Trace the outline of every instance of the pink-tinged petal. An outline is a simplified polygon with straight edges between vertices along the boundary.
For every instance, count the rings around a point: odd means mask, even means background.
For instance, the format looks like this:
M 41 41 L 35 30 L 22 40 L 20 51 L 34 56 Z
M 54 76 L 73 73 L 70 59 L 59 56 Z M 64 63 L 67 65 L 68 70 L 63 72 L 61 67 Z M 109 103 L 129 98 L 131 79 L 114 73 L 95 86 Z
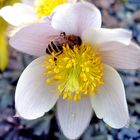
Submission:
M 6 34 L 9 38 L 15 35 L 15 33 L 16 33 L 20 30 L 26 26 L 21 26 L 17 27 L 13 26 L 8 26 Z
M 73 34 L 78 35 L 80 36 L 84 30 L 91 26 L 94 27 L 100 27 L 101 25 L 101 15 L 99 10 L 92 4 L 88 2 L 76 2 L 78 3 L 69 4 L 65 4 L 58 7 L 54 10 L 54 14 L 52 20 L 52 25 L 53 27 L 61 32 L 66 32 L 68 34 Z
M 17 85 L 15 97 L 15 103 L 16 109 L 19 115 L 24 118 L 27 119 L 35 119 L 44 115 L 44 113 L 49 111 L 55 104 L 58 98 L 58 94 L 56 93 L 51 93 L 52 87 L 47 86 L 46 82 L 46 78 L 44 74 L 43 76 L 44 70 L 44 69 L 42 65 L 45 58 L 43 57 L 41 57 L 35 60 L 25 69 L 20 78 Z
M 93 109 L 94 109 L 96 114 L 98 118 L 102 119 L 110 126 L 118 129 L 128 125 L 129 121 L 128 107 L 127 106 L 125 94 L 124 86 L 122 81 L 118 73 L 112 68 L 106 65 L 105 67 L 105 71 L 104 84 L 99 91 L 99 93 L 91 97 L 91 101 Z
M 15 3 L 17 4 L 15 4 L 12 6 L 7 6 L 1 9 L 0 12 L 0 16 L 1 16 L 10 24 L 14 26 L 20 26 L 26 24 L 24 25 L 37 21 L 37 18 L 34 10 L 33 7 L 30 6 L 25 4 Z
M 84 131 L 87 127 L 88 126 L 91 119 L 92 113 L 92 107 L 89 98 L 85 98 L 78 102 L 71 101 L 67 101 L 62 99 L 59 99 L 57 105 L 57 118 L 61 129 L 65 136 L 70 139 L 76 139 L 81 136 Z
M 113 45 L 115 49 L 115 46 L 119 48 L 117 49 L 116 49 L 108 51 L 102 51 L 101 54 L 103 62 L 107 64 L 112 66 L 113 67 L 121 69 L 135 69 L 140 68 L 140 47 L 136 44 L 132 42 L 127 46 L 117 42 L 116 42 L 109 44 L 110 43 L 106 44 L 103 44 L 103 46 L 110 45 L 110 48 L 112 44 Z
M 10 45 L 14 48 L 20 51 L 33 55 L 37 56 L 41 56 L 45 54 L 46 53 L 46 49 L 48 46 L 49 41 L 50 43 L 50 36 L 58 35 L 61 33 L 59 33 L 51 27 L 50 22 L 46 23 L 39 23 L 33 24 L 29 26 L 23 28 L 14 35 L 10 40 Z
M 89 28 L 83 32 L 82 37 L 83 42 L 88 43 L 94 44 L 92 45 L 98 44 L 98 45 L 106 42 L 110 42 L 114 41 L 122 43 L 126 45 L 128 45 L 130 43 L 132 35 L 131 31 L 125 29 L 117 28 L 119 29 L 114 29 L 98 28 L 91 27 Z

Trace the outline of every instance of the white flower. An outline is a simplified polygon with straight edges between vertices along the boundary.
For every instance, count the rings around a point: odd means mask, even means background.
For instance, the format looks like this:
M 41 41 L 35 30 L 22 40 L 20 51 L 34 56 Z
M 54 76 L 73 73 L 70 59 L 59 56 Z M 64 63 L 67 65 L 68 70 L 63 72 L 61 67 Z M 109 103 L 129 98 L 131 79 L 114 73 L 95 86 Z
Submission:
M 120 128 L 128 125 L 129 121 L 128 107 L 127 106 L 124 87 L 123 83 L 118 73 L 114 68 L 129 69 L 135 69 L 140 67 L 140 48 L 135 43 L 131 42 L 131 32 L 124 29 L 109 29 L 101 28 L 101 15 L 99 10 L 93 5 L 87 2 L 79 2 L 74 4 L 67 4 L 57 7 L 56 11 L 53 16 L 51 22 L 38 23 L 25 27 L 15 34 L 10 40 L 11 46 L 23 52 L 41 57 L 33 61 L 24 71 L 21 76 L 17 85 L 15 99 L 15 104 L 18 114 L 25 119 L 35 119 L 42 116 L 51 109 L 56 103 L 57 111 L 57 117 L 61 128 L 65 136 L 71 139 L 76 139 L 82 134 L 90 122 L 93 111 L 94 111 L 98 118 L 102 119 L 109 125 L 114 128 Z M 46 49 L 50 42 L 50 38 L 55 35 L 59 35 L 64 32 L 68 35 L 72 35 L 79 36 L 82 41 L 82 45 L 77 45 L 71 50 L 69 45 L 63 47 L 63 51 L 59 56 L 52 52 L 52 55 L 46 55 Z M 52 87 L 46 84 L 54 84 Z M 51 93 L 52 89 L 56 92 Z M 98 94 L 95 93 L 97 89 Z
M 29 2 L 29 0 L 27 0 L 25 1 L 22 2 L 24 3 L 16 3 L 12 6 L 6 6 L 0 9 L 0 16 L 1 16 L 10 24 L 17 27 L 25 25 L 31 23 L 37 22 L 37 20 L 39 20 L 35 11 L 34 6 L 35 5 L 29 5 L 25 3 L 24 2 Z
M 0 9 L 0 16 L 11 25 L 17 28 L 15 28 L 9 31 L 10 36 L 12 36 L 12 35 L 23 27 L 28 25 L 34 23 L 41 21 L 42 21 L 43 17 L 48 16 L 48 19 L 51 19 L 51 14 L 53 14 L 53 11 L 56 6 L 63 4 L 67 2 L 76 2 L 73 0 L 54 0 L 22 0 L 22 3 L 16 3 L 12 6 L 6 6 Z

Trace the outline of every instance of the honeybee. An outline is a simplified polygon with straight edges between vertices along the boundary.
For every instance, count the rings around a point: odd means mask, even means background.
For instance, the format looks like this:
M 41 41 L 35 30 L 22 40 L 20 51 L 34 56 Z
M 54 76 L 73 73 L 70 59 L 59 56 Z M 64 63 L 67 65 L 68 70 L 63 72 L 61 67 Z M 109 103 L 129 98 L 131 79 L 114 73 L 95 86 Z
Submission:
M 75 45 L 76 45 L 80 46 L 82 43 L 82 41 L 80 37 L 79 36 L 71 35 L 67 35 L 65 34 L 67 33 L 64 32 L 60 33 L 60 35 L 54 36 L 53 37 L 53 38 L 48 45 L 46 49 L 46 53 L 49 54 L 51 54 L 53 52 L 59 54 L 61 54 L 63 51 L 63 46 L 66 46 L 68 44 L 71 49 L 73 50 Z

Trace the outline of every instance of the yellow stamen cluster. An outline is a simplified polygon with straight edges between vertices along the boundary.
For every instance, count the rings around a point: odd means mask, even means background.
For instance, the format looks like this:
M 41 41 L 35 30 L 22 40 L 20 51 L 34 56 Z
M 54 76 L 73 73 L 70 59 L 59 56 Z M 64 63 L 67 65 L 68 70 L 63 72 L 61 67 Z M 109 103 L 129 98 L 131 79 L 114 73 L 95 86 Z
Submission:
M 83 44 L 80 46 L 74 46 L 74 49 L 72 49 L 67 45 L 63 46 L 63 51 L 60 55 L 52 53 L 52 55 L 48 56 L 47 57 L 44 67 L 47 69 L 45 73 L 46 76 L 48 77 L 46 81 L 48 85 L 52 86 L 56 86 L 57 84 L 57 90 L 59 90 L 60 96 L 64 99 L 77 101 L 81 99 L 81 97 L 88 96 L 86 95 L 91 96 L 97 93 L 99 87 L 103 85 L 103 71 L 104 67 L 100 57 L 98 51 L 94 49 L 89 45 L 85 45 Z
M 55 8 L 59 5 L 63 4 L 67 2 L 67 0 L 36 0 L 36 12 L 39 16 L 40 17 L 47 16 L 51 14 L 54 9 Z

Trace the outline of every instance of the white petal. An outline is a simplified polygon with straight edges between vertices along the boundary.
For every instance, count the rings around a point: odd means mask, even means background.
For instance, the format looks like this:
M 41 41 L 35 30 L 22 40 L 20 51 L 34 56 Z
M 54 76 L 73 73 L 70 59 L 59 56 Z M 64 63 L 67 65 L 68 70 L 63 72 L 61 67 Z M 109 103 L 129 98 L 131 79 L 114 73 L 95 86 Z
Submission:
M 104 84 L 99 91 L 99 93 L 94 95 L 91 99 L 92 106 L 98 118 L 102 119 L 109 125 L 114 128 L 118 128 L 116 129 L 123 127 L 127 125 L 129 121 L 128 107 L 127 106 L 125 94 L 124 86 L 120 77 L 118 73 L 112 68 L 108 66 L 105 66 L 105 75 Z
M 101 16 L 100 12 L 94 5 L 87 2 L 76 2 L 78 3 L 69 4 L 65 4 L 58 7 L 53 11 L 55 11 L 52 20 L 52 26 L 58 30 L 62 32 L 65 32 L 69 34 L 73 34 L 78 35 L 80 36 L 83 31 L 87 28 L 91 26 L 94 27 L 100 27 L 101 25 Z
M 109 43 L 107 44 L 108 43 L 103 44 L 104 47 L 108 45 L 113 48 L 119 48 L 117 49 L 116 49 L 108 51 L 102 51 L 101 54 L 103 62 L 107 64 L 112 66 L 113 67 L 121 69 L 135 69 L 140 68 L 140 47 L 134 43 L 132 42 L 127 46 L 123 44 L 116 42 L 114 42 L 110 44 Z
M 24 4 L 17 3 L 12 6 L 7 6 L 1 9 L 0 12 L 0 16 L 1 16 L 10 24 L 14 26 L 20 26 L 25 24 L 32 23 L 38 20 L 37 19 L 34 9 L 31 6 Z
M 22 0 L 23 3 L 33 6 L 35 2 L 35 0 Z
M 57 105 L 57 116 L 60 126 L 62 130 L 62 131 L 67 138 L 72 139 L 76 139 L 81 136 L 84 131 L 87 127 L 88 126 L 91 119 L 92 113 L 92 109 L 91 104 L 89 98 L 85 98 L 78 102 L 71 101 L 67 101 L 62 99 L 59 99 Z
M 92 28 L 89 28 L 83 32 L 82 37 L 83 42 L 88 43 L 95 44 L 93 45 L 97 44 L 101 44 L 106 42 L 110 42 L 114 41 L 122 43 L 126 45 L 128 45 L 130 42 L 132 35 L 131 31 L 124 29 L 119 28 L 117 29 L 112 29 L 100 28 L 96 28 L 90 27 Z
M 78 0 L 66 0 L 69 2 L 74 3 L 78 2 Z
M 51 27 L 50 23 L 36 23 L 21 29 L 21 30 L 16 33 L 10 40 L 10 45 L 16 49 L 23 52 L 33 55 L 37 56 L 41 56 L 45 54 L 46 53 L 46 49 L 50 40 L 49 36 L 58 35 L 60 34 Z
M 9 25 L 7 29 L 6 34 L 9 38 L 13 36 L 20 30 L 26 26 L 18 26 L 20 27 L 11 26 Z
M 17 85 L 15 97 L 15 103 L 16 109 L 19 115 L 24 118 L 27 119 L 35 119 L 44 115 L 44 113 L 49 111 L 55 104 L 58 98 L 58 94 L 56 93 L 50 93 L 50 90 L 54 88 L 46 85 L 46 77 L 42 74 L 44 73 L 44 69 L 42 65 L 45 58 L 43 57 L 41 57 L 35 60 L 25 69 L 20 78 Z

